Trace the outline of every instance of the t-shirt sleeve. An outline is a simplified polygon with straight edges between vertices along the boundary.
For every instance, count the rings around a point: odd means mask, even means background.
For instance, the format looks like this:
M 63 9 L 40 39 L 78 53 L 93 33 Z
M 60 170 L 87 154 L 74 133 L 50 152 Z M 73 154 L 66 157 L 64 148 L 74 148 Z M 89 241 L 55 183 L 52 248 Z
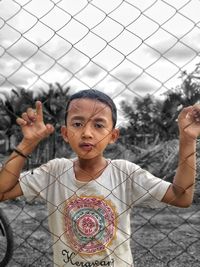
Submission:
M 32 201 L 34 199 L 38 197 L 44 197 L 44 195 L 46 195 L 48 185 L 50 184 L 50 176 L 49 166 L 43 165 L 33 170 L 35 171 L 30 171 L 24 172 L 20 175 L 19 182 L 24 196 L 28 201 Z
M 132 169 L 133 167 L 131 178 L 131 199 L 132 205 L 141 205 L 153 207 L 158 207 L 160 202 L 164 196 L 168 189 L 170 185 L 170 183 L 160 178 L 156 177 L 147 171 L 141 168 L 137 165 L 133 164 Z
M 57 159 L 47 162 L 49 163 L 44 164 L 37 168 L 32 171 L 23 172 L 20 176 L 19 181 L 22 190 L 25 197 L 28 201 L 32 201 L 35 198 L 40 197 L 45 199 L 48 200 L 48 193 L 56 181 L 56 178 L 59 173 L 59 166 L 64 164 L 58 164 L 63 161 L 59 160 L 55 160 Z

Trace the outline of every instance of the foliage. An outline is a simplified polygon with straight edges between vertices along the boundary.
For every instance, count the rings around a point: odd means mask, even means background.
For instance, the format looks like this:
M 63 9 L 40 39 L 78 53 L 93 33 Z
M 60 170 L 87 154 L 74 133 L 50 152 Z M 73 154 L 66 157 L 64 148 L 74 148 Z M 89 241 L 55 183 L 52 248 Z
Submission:
M 136 97 L 131 104 L 123 101 L 121 105 L 124 115 L 129 121 L 129 123 L 123 131 L 126 132 L 127 139 L 126 142 L 127 145 L 131 144 L 135 144 L 140 145 L 145 143 L 145 138 L 148 138 L 148 143 L 156 143 L 158 139 L 163 141 L 170 140 L 177 138 L 178 134 L 177 119 L 180 109 L 184 107 L 189 105 L 193 105 L 200 101 L 200 65 L 196 65 L 198 66 L 189 74 L 185 71 L 181 73 L 181 79 L 182 83 L 177 88 L 169 90 L 165 93 L 165 99 L 161 101 L 162 100 L 157 99 L 150 95 L 145 96 L 140 98 Z
M 145 96 L 147 97 L 141 98 L 134 98 L 133 103 L 128 105 L 125 101 L 121 103 L 121 107 L 124 112 L 124 116 L 129 120 L 129 124 L 126 129 L 126 133 L 128 138 L 129 136 L 129 141 L 135 143 L 135 139 L 140 139 L 142 136 L 142 140 L 144 140 L 144 136 L 146 135 L 152 137 L 153 139 L 155 138 L 157 134 L 155 131 L 155 125 L 157 122 L 157 117 L 161 110 L 162 104 L 161 106 L 161 101 L 154 98 L 150 95 Z
M 41 100 L 43 104 L 44 116 L 45 121 L 53 124 L 56 130 L 55 136 L 59 136 L 60 126 L 64 120 L 65 107 L 69 96 L 69 87 L 63 88 L 60 84 L 56 83 L 55 85 L 49 84 L 49 90 L 45 91 L 41 89 L 36 95 L 33 91 L 22 88 L 13 89 L 9 95 L 7 92 L 0 93 L 4 96 L 0 100 L 1 104 L 0 109 L 0 120 L 1 122 L 0 127 L 0 131 L 4 133 L 5 138 L 7 137 L 9 142 L 9 146 L 8 150 L 12 149 L 12 145 L 10 141 L 13 136 L 17 144 L 21 138 L 21 133 L 19 128 L 16 123 L 16 118 L 22 114 L 29 107 L 35 107 L 35 100 Z M 60 138 L 50 137 L 48 154 L 51 159 L 55 154 L 56 140 Z M 45 145 L 41 144 L 41 151 L 44 146 Z M 39 158 L 40 153 L 36 152 L 37 153 Z
M 163 100 L 156 98 L 150 94 L 142 98 L 136 97 L 132 100 L 132 103 L 124 102 L 121 103 L 121 108 L 124 113 L 124 117 L 128 119 L 129 123 L 121 129 L 121 137 L 119 142 L 127 147 L 130 145 L 136 145 L 142 147 L 148 147 L 148 145 L 156 145 L 158 141 L 165 141 L 177 138 L 178 132 L 177 124 L 176 120 L 179 112 L 182 107 L 195 104 L 196 102 L 200 101 L 200 65 L 197 65 L 195 69 L 189 74 L 185 71 L 181 73 L 181 84 L 175 88 L 173 88 L 165 93 L 165 99 Z M 41 100 L 43 104 L 44 114 L 45 121 L 53 124 L 56 130 L 55 134 L 49 139 L 48 144 L 41 144 L 41 150 L 44 149 L 49 156 L 46 160 L 55 156 L 58 150 L 55 149 L 58 145 L 61 152 L 62 148 L 62 139 L 60 135 L 60 127 L 64 122 L 65 109 L 66 103 L 69 97 L 70 87 L 63 88 L 60 84 L 57 83 L 53 85 L 51 83 L 48 90 L 40 89 L 37 93 L 23 88 L 17 88 L 12 90 L 10 94 L 5 92 L 1 93 L 3 97 L 0 101 L 0 122 L 1 120 L 0 129 L 1 135 L 7 136 L 8 140 L 10 140 L 14 135 L 17 143 L 21 137 L 19 128 L 16 124 L 16 118 L 22 114 L 29 107 L 35 107 L 35 100 Z M 36 156 L 38 159 L 40 155 L 40 150 Z M 9 141 L 9 146 L 11 146 Z
M 39 100 L 43 103 L 44 117 L 45 121 L 53 124 L 56 128 L 60 126 L 64 122 L 65 112 L 66 102 L 68 101 L 70 88 L 68 87 L 64 88 L 58 83 L 56 83 L 54 87 L 51 83 L 49 86 L 49 90 L 45 91 L 41 89 L 38 95 L 37 96 L 37 100 Z
M 197 64 L 196 68 L 190 73 L 189 74 L 185 71 L 181 73 L 182 82 L 181 86 L 179 87 L 180 93 L 181 91 L 183 95 L 182 99 L 182 103 L 184 106 L 193 105 L 198 102 L 200 101 L 200 64 Z

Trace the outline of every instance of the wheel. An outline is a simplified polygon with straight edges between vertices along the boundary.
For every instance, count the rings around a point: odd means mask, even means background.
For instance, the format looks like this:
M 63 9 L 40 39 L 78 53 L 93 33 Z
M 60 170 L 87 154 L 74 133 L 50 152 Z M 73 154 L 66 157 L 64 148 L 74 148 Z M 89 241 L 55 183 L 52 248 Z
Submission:
M 7 265 L 10 260 L 12 256 L 13 250 L 13 243 L 14 245 L 13 239 L 13 235 L 11 227 L 7 218 L 5 214 L 1 208 L 0 211 L 0 267 L 3 267 Z

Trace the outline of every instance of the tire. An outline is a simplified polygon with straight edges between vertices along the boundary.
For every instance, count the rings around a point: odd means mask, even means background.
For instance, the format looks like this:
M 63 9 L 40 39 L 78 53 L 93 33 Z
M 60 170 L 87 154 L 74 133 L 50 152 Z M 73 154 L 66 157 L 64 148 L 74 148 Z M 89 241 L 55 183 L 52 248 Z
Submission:
M 11 258 L 13 253 L 13 248 L 14 244 L 13 239 L 13 234 L 12 229 L 8 220 L 5 214 L 1 208 L 0 209 L 0 267 L 3 267 L 7 265 Z

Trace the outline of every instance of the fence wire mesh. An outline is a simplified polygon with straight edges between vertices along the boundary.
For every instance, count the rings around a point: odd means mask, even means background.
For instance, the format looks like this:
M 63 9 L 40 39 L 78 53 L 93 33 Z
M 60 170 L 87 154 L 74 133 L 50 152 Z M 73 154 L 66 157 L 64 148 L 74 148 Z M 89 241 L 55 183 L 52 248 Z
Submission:
M 178 162 L 178 152 L 177 115 L 183 106 L 196 104 L 200 99 L 199 66 L 200 0 L 169 1 L 97 0 L 54 0 L 0 0 L 0 67 L 1 102 L 0 115 L 1 120 L 0 133 L 1 161 L 4 167 L 7 156 L 22 138 L 21 130 L 16 124 L 16 119 L 39 99 L 43 104 L 45 121 L 53 124 L 56 132 L 41 143 L 33 153 L 24 170 L 31 174 L 37 172 L 34 168 L 54 158 L 73 158 L 74 154 L 70 147 L 64 142 L 60 133 L 60 127 L 63 123 L 67 101 L 70 95 L 78 90 L 89 88 L 96 88 L 108 94 L 117 103 L 119 120 L 116 125 L 121 128 L 121 136 L 118 142 L 106 150 L 106 158 L 125 159 L 135 163 L 161 178 L 171 182 Z M 188 208 L 178 208 L 158 203 L 156 208 L 140 206 L 132 208 L 133 203 L 126 204 L 123 199 L 115 195 L 119 187 L 107 188 L 97 180 L 96 184 L 105 195 L 90 201 L 93 195 L 79 188 L 75 192 L 67 183 L 59 181 L 64 172 L 71 172 L 71 167 L 56 174 L 48 170 L 45 175 L 50 177 L 48 186 L 38 191 L 42 198 L 34 198 L 30 203 L 24 198 L 2 202 L 0 206 L 5 210 L 13 230 L 15 243 L 13 256 L 8 266 L 53 266 L 53 251 L 58 242 L 64 243 L 64 236 L 71 240 L 79 256 L 79 260 L 65 247 L 62 252 L 62 258 L 63 265 L 54 262 L 55 266 L 64 266 L 67 261 L 69 266 L 133 266 L 137 267 L 148 266 L 185 266 L 200 266 L 200 250 L 199 207 L 200 191 L 198 170 L 200 166 L 198 155 L 200 148 L 197 141 L 197 177 L 193 204 Z M 55 181 L 71 192 L 67 198 L 56 204 L 52 200 L 54 195 L 49 198 L 44 196 Z M 123 235 L 123 243 L 131 244 L 132 262 L 123 259 L 119 248 L 113 245 L 118 231 Z M 66 220 L 63 232 L 52 232 L 53 226 L 49 229 L 48 218 L 58 213 L 60 214 L 54 223 L 63 224 L 60 217 L 71 213 L 74 217 L 73 221 Z M 130 220 L 131 230 L 123 231 L 118 222 L 122 216 L 124 223 L 128 220 L 128 212 L 131 212 Z M 107 246 L 111 260 L 99 258 L 103 246 Z M 82 205 L 87 212 L 83 217 L 77 208 Z M 109 219 L 116 215 L 115 230 Z M 122 206 L 121 213 L 113 206 L 112 202 Z M 93 249 L 97 260 L 89 259 Z M 112 255 L 118 258 L 119 263 L 114 265 Z M 91 205 L 96 205 L 96 211 L 90 212 Z M 105 227 L 99 230 L 101 220 L 106 220 L 101 224 Z M 131 173 L 125 173 L 127 181 Z M 47 213 L 46 204 L 51 211 Z M 124 185 L 122 181 L 120 185 L 124 190 Z M 77 233 L 75 237 L 73 230 Z

